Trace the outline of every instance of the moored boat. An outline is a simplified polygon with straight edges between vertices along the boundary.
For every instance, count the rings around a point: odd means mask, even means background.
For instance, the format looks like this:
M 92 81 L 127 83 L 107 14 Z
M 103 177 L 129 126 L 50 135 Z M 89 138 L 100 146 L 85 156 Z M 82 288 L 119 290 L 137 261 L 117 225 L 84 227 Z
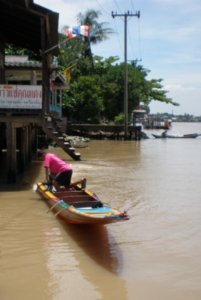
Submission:
M 164 132 L 160 134 L 151 134 L 156 138 L 164 139 L 169 138 L 192 138 L 190 139 L 194 138 L 197 138 L 199 135 L 200 137 L 200 135 L 196 133 L 188 134 L 167 134 L 167 131 Z
M 66 222 L 74 224 L 107 224 L 130 219 L 129 218 L 127 212 L 116 209 L 111 207 L 107 204 L 103 203 L 97 196 L 84 187 L 84 189 L 79 185 L 73 188 L 67 190 L 57 191 L 51 191 L 47 185 L 43 183 L 39 182 L 37 185 L 37 189 L 36 191 L 40 194 L 42 198 L 46 200 L 52 211 L 59 217 L 65 220 Z

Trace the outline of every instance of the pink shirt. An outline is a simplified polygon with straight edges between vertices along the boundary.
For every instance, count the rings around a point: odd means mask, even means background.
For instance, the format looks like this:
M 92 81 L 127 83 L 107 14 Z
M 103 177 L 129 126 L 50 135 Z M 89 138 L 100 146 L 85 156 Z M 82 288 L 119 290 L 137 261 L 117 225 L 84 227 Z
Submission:
M 64 171 L 71 170 L 73 170 L 72 169 L 71 165 L 65 162 L 59 158 L 54 154 L 50 153 L 47 153 L 45 156 L 43 166 L 50 169 L 51 173 L 57 174 Z

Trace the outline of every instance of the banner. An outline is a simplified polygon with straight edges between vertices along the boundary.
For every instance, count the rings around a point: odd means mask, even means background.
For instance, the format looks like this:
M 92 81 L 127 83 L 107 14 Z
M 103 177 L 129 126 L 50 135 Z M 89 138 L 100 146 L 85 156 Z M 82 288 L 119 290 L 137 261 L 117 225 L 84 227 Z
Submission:
M 28 85 L 0 85 L 0 108 L 5 109 L 42 109 L 42 86 L 36 85 L 38 86 Z

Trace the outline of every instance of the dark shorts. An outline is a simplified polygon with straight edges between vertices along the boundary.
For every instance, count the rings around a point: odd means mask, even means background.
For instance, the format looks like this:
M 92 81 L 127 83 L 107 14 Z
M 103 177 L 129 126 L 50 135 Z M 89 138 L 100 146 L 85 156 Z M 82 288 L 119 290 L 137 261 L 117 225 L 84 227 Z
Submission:
M 67 170 L 69 171 L 65 171 L 60 173 L 56 175 L 54 179 L 61 185 L 66 186 L 64 187 L 69 188 L 71 181 L 72 174 L 72 170 Z

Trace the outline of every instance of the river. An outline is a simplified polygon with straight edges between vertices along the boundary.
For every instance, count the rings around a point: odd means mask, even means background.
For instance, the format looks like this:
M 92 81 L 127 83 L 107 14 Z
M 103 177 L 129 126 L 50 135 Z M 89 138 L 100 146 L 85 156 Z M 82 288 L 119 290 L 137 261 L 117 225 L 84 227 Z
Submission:
M 71 160 L 74 170 L 73 179 L 87 178 L 88 188 L 97 194 L 104 201 L 115 207 L 128 210 L 130 220 L 101 227 L 75 226 L 66 224 L 55 217 L 53 213 L 49 212 L 46 204 L 32 188 L 34 183 L 45 178 L 41 160 L 34 162 L 18 185 L 0 186 L 0 300 L 62 300 L 66 299 L 79 300 L 128 300 L 144 300 L 148 299 L 167 300 L 201 300 L 201 138 L 193 139 L 167 139 L 163 140 L 151 138 L 139 141 L 89 141 L 88 147 L 80 149 L 82 161 L 74 161 L 59 148 L 49 149 L 65 160 Z M 183 133 L 201 132 L 201 123 L 173 123 L 171 131 Z

